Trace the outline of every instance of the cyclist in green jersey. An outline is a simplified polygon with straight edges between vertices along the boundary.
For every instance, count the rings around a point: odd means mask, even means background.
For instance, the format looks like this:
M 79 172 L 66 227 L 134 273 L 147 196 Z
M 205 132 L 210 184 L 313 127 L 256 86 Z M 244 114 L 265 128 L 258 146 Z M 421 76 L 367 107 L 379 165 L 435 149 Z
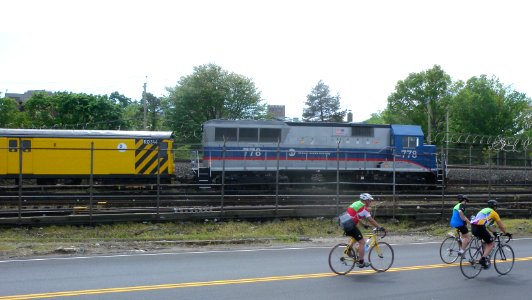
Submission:
M 349 217 L 343 222 L 341 222 L 342 227 L 346 235 L 352 237 L 359 243 L 358 252 L 359 261 L 358 262 L 358 266 L 361 268 L 368 267 L 371 265 L 367 262 L 364 262 L 365 245 L 365 241 L 361 232 L 357 226 L 356 226 L 361 219 L 366 219 L 370 223 L 381 231 L 385 231 L 384 227 L 380 226 L 371 216 L 370 212 L 368 210 L 369 207 L 373 198 L 369 193 L 362 193 L 359 197 L 360 200 L 356 201 L 349 206 L 345 215 Z M 350 244 L 350 248 L 354 245 Z
M 483 248 L 483 254 L 480 260 L 480 264 L 485 268 L 488 268 L 489 264 L 487 257 L 492 249 L 495 245 L 494 238 L 487 230 L 494 231 L 491 227 L 495 222 L 497 225 L 504 234 L 511 236 L 507 231 L 499 215 L 496 211 L 498 204 L 497 200 L 487 200 L 488 207 L 485 208 L 479 211 L 475 217 L 471 222 L 472 234 L 484 241 Z

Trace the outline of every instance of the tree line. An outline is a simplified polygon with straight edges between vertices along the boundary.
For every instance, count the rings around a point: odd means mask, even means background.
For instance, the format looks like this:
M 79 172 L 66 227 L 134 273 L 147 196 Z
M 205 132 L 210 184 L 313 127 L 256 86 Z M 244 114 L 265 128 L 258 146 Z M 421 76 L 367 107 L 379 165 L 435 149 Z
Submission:
M 198 143 L 201 139 L 201 123 L 211 119 L 269 119 L 274 117 L 267 114 L 267 106 L 251 78 L 225 70 L 214 63 L 195 67 L 192 74 L 181 77 L 176 86 L 167 88 L 168 95 L 159 98 L 148 92 L 139 100 L 133 100 L 117 92 L 106 95 L 95 95 L 66 92 L 38 92 L 22 104 L 10 98 L 0 98 L 0 127 L 9 128 L 103 129 L 140 130 L 172 130 L 177 141 L 184 143 Z M 384 110 L 373 113 L 366 123 L 381 124 L 421 124 L 429 142 L 446 131 L 491 136 L 518 136 L 532 139 L 532 101 L 527 95 L 501 83 L 496 77 L 481 75 L 462 81 L 454 81 L 436 64 L 431 69 L 409 74 L 407 78 L 399 80 L 387 100 L 387 106 Z M 312 122 L 344 122 L 348 110 L 341 108 L 340 94 L 332 95 L 328 85 L 320 80 L 306 97 L 305 106 L 302 112 L 302 120 Z

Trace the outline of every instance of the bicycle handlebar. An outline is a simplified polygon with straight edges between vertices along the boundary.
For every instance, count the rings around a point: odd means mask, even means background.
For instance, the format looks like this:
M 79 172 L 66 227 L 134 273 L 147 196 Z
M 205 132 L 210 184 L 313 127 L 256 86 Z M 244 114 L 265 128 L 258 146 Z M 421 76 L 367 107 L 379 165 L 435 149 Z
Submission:
M 504 236 L 507 238 L 503 240 L 504 243 L 508 243 L 513 237 L 512 234 L 508 233 L 503 234 L 499 232 L 494 232 L 494 235 L 498 237 Z
M 373 233 L 375 234 L 379 232 L 382 232 L 385 233 L 381 236 L 380 237 L 381 239 L 385 237 L 387 235 L 387 231 L 385 230 L 379 230 L 379 228 L 375 228 L 377 227 L 373 228 Z

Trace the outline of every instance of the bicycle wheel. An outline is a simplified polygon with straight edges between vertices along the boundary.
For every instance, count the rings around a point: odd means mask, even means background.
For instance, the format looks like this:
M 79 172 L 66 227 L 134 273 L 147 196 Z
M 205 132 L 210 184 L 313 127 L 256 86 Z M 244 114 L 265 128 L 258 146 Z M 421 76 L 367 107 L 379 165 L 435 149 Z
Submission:
M 376 245 L 372 246 L 369 251 L 368 256 L 368 261 L 370 262 L 371 266 L 375 271 L 379 272 L 383 272 L 389 269 L 392 265 L 394 261 L 394 252 L 392 247 L 388 243 L 384 242 L 377 242 Z
M 470 241 L 467 249 L 465 250 L 471 252 L 468 254 L 473 255 L 474 251 L 474 250 L 479 249 L 482 247 L 482 241 L 478 238 L 476 236 L 472 236 L 471 240 Z
M 512 270 L 514 263 L 515 259 L 513 249 L 509 245 L 505 244 L 500 246 L 495 252 L 493 262 L 495 269 L 499 274 L 504 275 L 508 273 Z
M 481 252 L 481 248 L 469 247 L 460 258 L 460 269 L 463 275 L 468 278 L 473 278 L 477 276 L 482 270 L 482 266 L 479 261 L 482 256 Z
M 448 238 L 444 239 L 440 247 L 440 256 L 443 262 L 449 264 L 450 264 L 456 261 L 459 257 L 458 252 L 460 248 L 460 246 L 455 237 L 446 237 Z
M 329 254 L 328 262 L 331 270 L 335 273 L 339 275 L 344 275 L 350 272 L 354 268 L 355 264 L 355 258 L 351 256 L 346 254 L 346 249 L 348 245 L 344 243 L 341 243 L 334 246 L 331 250 Z

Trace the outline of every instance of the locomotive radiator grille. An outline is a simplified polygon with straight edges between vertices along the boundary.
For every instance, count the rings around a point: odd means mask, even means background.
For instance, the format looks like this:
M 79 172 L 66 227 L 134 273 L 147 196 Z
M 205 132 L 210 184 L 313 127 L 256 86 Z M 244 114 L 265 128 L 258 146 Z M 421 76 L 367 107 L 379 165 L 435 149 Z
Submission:
M 158 143 L 148 143 L 143 139 L 136 139 L 135 164 L 135 170 L 136 174 L 151 175 L 157 175 L 157 159 Z M 160 174 L 168 174 L 168 155 L 159 155 L 159 162 Z

